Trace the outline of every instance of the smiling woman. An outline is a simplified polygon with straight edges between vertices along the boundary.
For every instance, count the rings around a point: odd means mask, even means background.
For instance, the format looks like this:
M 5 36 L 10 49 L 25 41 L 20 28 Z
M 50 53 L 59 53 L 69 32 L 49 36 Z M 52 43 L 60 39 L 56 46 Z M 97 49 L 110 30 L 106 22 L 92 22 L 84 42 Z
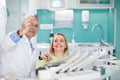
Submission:
M 53 38 L 52 42 L 49 49 L 49 52 L 44 55 L 43 55 L 42 59 L 44 59 L 39 61 L 36 63 L 36 69 L 39 69 L 37 68 L 45 66 L 50 63 L 54 63 L 64 60 L 69 56 L 68 47 L 68 43 L 66 37 L 65 38 L 64 34 L 60 33 L 56 33 Z
M 55 56 L 59 56 L 57 57 L 63 56 L 68 53 L 66 53 L 68 50 L 68 43 L 66 37 L 61 33 L 56 33 L 53 39 L 52 43 L 50 47 L 50 53 L 54 55 Z

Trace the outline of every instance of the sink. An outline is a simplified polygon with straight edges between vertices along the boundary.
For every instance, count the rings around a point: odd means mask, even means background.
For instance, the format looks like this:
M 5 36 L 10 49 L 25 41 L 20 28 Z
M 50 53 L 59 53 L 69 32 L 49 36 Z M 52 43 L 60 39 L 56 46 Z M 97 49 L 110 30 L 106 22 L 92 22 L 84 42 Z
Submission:
M 102 43 L 99 43 L 95 44 L 89 44 L 88 46 L 98 47 L 99 46 L 109 46 L 109 44 Z
M 79 46 L 83 46 L 94 47 L 105 46 L 109 46 L 109 44 L 107 43 L 85 43 L 83 44 L 79 44 Z

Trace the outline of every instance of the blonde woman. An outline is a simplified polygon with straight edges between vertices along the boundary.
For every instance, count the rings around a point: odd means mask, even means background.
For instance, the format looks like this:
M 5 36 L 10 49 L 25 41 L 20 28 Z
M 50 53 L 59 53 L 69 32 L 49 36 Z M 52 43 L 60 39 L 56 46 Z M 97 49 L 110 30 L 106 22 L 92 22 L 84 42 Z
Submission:
M 45 66 L 47 64 L 51 62 L 52 63 L 57 62 L 61 60 L 63 60 L 69 55 L 68 52 L 68 43 L 66 38 L 64 34 L 60 33 L 56 33 L 54 36 L 53 41 L 52 39 L 52 44 L 50 45 L 49 52 L 45 54 L 42 58 L 44 60 L 42 60 L 38 62 L 36 67 L 38 68 L 39 67 Z

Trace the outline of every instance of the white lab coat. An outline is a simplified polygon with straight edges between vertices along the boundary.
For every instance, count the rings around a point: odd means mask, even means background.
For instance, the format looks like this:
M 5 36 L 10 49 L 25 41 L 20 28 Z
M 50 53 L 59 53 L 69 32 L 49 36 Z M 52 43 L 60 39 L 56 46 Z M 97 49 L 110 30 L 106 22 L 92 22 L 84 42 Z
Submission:
M 23 77 L 30 77 L 30 74 L 33 69 L 34 71 L 34 63 L 37 59 L 38 61 L 38 55 L 40 55 L 36 53 L 36 50 L 33 51 L 33 53 L 30 45 L 30 42 L 26 36 L 25 35 L 20 39 L 18 43 L 13 42 L 10 37 L 10 35 L 14 32 L 10 33 L 9 33 L 2 42 L 1 41 L 0 47 L 2 50 L 0 54 L 0 76 L 8 76 Z

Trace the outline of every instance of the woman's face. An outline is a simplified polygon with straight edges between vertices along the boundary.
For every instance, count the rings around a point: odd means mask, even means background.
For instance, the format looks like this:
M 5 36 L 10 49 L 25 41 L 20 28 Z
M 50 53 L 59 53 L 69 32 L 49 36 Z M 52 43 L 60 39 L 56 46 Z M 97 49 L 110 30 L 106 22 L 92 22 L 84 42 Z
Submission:
M 64 52 L 65 47 L 66 49 L 65 38 L 61 35 L 55 35 L 53 41 L 53 45 L 54 51 L 63 51 Z

